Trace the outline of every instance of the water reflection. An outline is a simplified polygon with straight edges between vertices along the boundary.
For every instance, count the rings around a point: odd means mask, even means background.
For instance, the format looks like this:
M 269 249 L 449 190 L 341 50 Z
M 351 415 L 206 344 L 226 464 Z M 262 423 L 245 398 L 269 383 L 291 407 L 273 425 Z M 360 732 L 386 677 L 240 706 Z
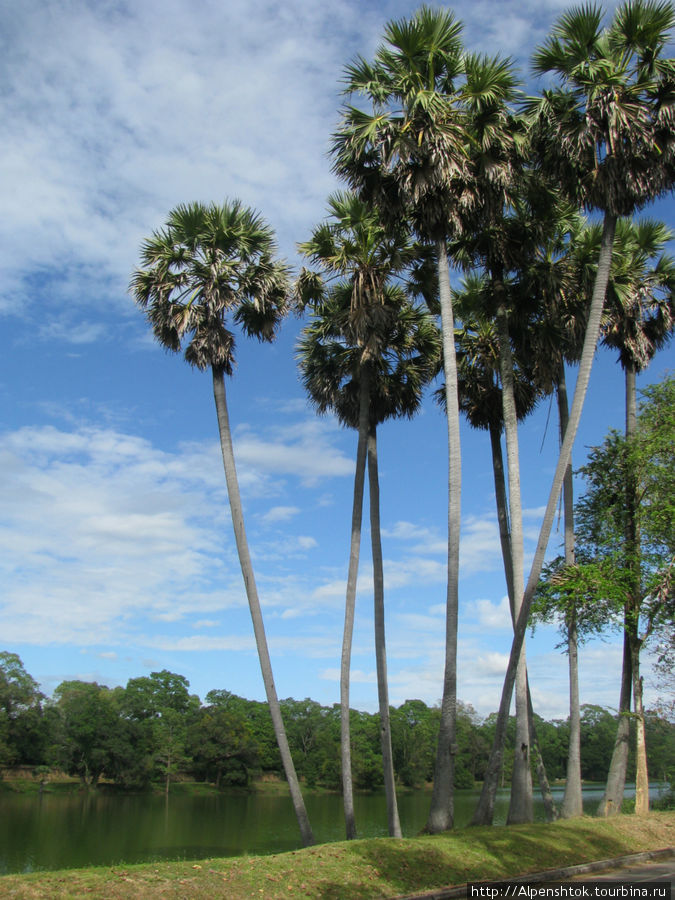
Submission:
M 91 793 L 62 795 L 45 793 L 36 796 L 0 794 L 0 874 L 91 865 L 110 865 L 168 859 L 192 859 L 288 851 L 301 846 L 290 798 L 247 795 L 170 796 L 160 795 L 122 796 Z M 307 795 L 305 804 L 319 842 L 342 840 L 344 835 L 342 800 L 338 795 Z M 384 795 L 356 795 L 355 806 L 360 837 L 386 836 L 386 808 Z M 424 827 L 431 795 L 426 792 L 400 794 L 399 809 L 404 836 L 416 835 Z M 478 798 L 478 791 L 457 791 L 455 803 L 456 826 L 461 827 L 469 822 Z M 594 813 L 603 789 L 599 786 L 584 789 L 585 812 Z M 499 791 L 495 811 L 495 823 L 504 823 L 508 807 L 508 789 Z M 543 821 L 543 804 L 538 800 L 534 814 Z M 557 804 L 562 800 L 562 789 L 553 789 Z

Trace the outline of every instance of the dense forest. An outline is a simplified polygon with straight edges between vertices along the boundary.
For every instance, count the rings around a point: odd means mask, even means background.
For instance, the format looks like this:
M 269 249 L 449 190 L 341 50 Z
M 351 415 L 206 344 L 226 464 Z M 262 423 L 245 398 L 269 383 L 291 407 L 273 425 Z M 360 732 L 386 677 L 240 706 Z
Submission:
M 165 670 L 129 680 L 126 687 L 111 688 L 85 681 L 64 681 L 47 700 L 16 654 L 0 653 L 0 767 L 29 767 L 46 779 L 51 768 L 80 778 L 83 784 L 93 786 L 104 780 L 125 789 L 137 790 L 160 784 L 169 791 L 172 779 L 183 778 L 212 783 L 219 787 L 245 787 L 254 779 L 271 775 L 283 778 L 283 770 L 267 703 L 246 699 L 221 688 L 208 692 L 205 704 L 189 692 L 189 683 L 183 676 Z M 325 707 L 309 699 L 287 699 L 281 701 L 282 714 L 298 773 L 307 786 L 340 790 L 340 706 Z M 412 698 L 390 712 L 394 761 L 399 787 L 420 788 L 431 781 L 441 709 Z M 470 705 L 460 704 L 458 712 L 458 745 L 455 787 L 469 788 L 482 779 L 494 736 L 495 715 L 482 719 Z M 351 710 L 352 761 L 356 789 L 373 791 L 384 785 L 378 715 Z M 583 779 L 603 782 L 607 774 L 616 734 L 616 717 L 599 706 L 587 705 L 582 708 Z M 649 770 L 659 782 L 675 777 L 675 723 L 655 713 L 646 714 Z M 551 778 L 558 779 L 565 775 L 569 735 L 568 721 L 547 721 L 535 717 L 541 753 Z M 515 719 L 510 720 L 502 779 L 508 783 L 512 774 Z M 635 772 L 632 758 L 629 773 Z

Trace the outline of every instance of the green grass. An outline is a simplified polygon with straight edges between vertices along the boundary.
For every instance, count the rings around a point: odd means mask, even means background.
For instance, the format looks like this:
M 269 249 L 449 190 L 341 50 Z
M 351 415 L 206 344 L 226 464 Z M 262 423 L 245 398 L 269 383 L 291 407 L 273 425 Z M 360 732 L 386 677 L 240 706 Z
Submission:
M 304 897 L 329 900 L 390 898 L 464 882 L 497 879 L 675 845 L 675 812 L 658 812 L 643 818 L 622 815 L 612 820 L 598 820 L 584 817 L 555 824 L 465 829 L 443 835 L 397 840 L 382 838 L 327 844 L 279 855 L 83 869 L 0 877 L 0 897 L 27 900 L 92 897 L 108 900 L 142 898 L 205 898 L 225 897 L 229 900 L 254 897 L 271 899 Z

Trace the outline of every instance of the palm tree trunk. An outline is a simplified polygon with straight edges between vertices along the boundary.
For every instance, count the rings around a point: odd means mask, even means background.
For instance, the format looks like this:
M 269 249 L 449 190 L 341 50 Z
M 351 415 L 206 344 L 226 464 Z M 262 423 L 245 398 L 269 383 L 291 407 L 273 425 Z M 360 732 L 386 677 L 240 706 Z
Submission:
M 568 654 L 570 717 L 569 715 L 569 741 L 565 788 L 560 817 L 567 818 L 583 815 L 581 772 L 581 753 L 580 738 L 581 732 L 578 669 L 578 642 L 576 612 L 572 610 L 567 614 L 566 623 Z M 563 486 L 564 532 L 565 565 L 574 565 L 575 559 L 574 503 L 572 462 L 571 458 L 565 471 Z M 562 444 L 568 424 L 569 414 L 564 362 L 561 358 L 556 387 L 558 405 L 560 440 Z
M 633 568 L 632 602 L 633 606 L 628 637 L 631 649 L 631 665 L 633 676 L 633 712 L 635 716 L 635 812 L 639 815 L 646 815 L 649 811 L 649 779 L 647 771 L 647 746 L 645 740 L 645 717 L 642 702 L 642 679 L 640 675 L 640 652 L 643 642 L 638 638 L 639 612 L 642 600 L 641 594 L 640 577 L 642 566 L 640 546 L 640 527 L 638 516 L 637 486 L 634 473 L 627 467 L 626 475 L 627 545 L 629 556 L 629 563 Z M 632 440 L 637 430 L 637 373 L 634 365 L 628 364 L 626 368 L 626 441 Z
M 624 610 L 624 643 L 619 713 L 616 738 L 605 790 L 597 811 L 597 816 L 606 817 L 618 814 L 621 810 L 624 792 L 629 749 L 631 690 L 633 690 L 633 703 L 641 705 L 641 690 L 637 699 L 634 694 L 635 685 L 640 685 L 639 670 L 639 653 L 635 652 L 637 637 L 636 609 L 639 609 L 639 561 L 637 557 L 639 546 L 637 527 L 636 490 L 634 481 L 627 466 L 625 487 L 626 505 L 625 542 L 627 563 L 633 570 L 632 597 L 626 602 Z M 636 375 L 634 366 L 626 365 L 625 370 L 625 436 L 628 441 L 634 436 L 637 422 Z M 637 769 L 646 780 L 647 776 L 646 755 L 644 759 L 636 758 Z M 634 664 L 638 662 L 638 674 L 634 670 Z M 637 798 L 637 783 L 636 779 L 636 802 Z
M 490 422 L 489 429 L 492 453 L 493 472 L 501 548 L 510 607 L 512 622 L 515 623 L 511 545 L 511 539 L 508 515 L 508 508 L 500 434 L 499 428 Z M 527 704 L 528 724 L 532 746 L 532 754 L 534 758 L 547 820 L 552 822 L 558 816 L 537 739 L 528 681 L 527 690 Z
M 605 294 L 609 277 L 616 220 L 616 216 L 605 213 L 600 253 L 586 332 L 569 423 L 560 452 L 528 581 L 514 632 L 514 637 L 503 687 L 492 750 L 489 759 L 480 799 L 471 824 L 491 824 L 494 812 L 494 802 L 501 765 L 509 711 L 515 678 L 517 664 L 524 641 L 532 599 L 539 580 L 565 472 L 570 459 L 572 446 L 577 432 L 588 384 L 599 333 Z
M 639 612 L 642 600 L 641 581 L 641 571 L 642 567 L 640 526 L 638 512 L 637 484 L 634 473 L 628 464 L 626 470 L 626 507 L 627 513 L 626 540 L 628 564 L 632 571 L 631 584 L 631 606 L 630 619 L 627 623 L 631 656 L 633 696 L 633 709 L 636 722 L 636 779 L 635 810 L 636 814 L 646 814 L 649 809 L 648 774 L 646 752 L 644 715 L 642 700 L 642 682 L 639 658 L 642 642 L 638 637 L 639 623 Z M 626 414 L 626 440 L 631 441 L 635 436 L 637 425 L 636 370 L 634 365 L 628 364 L 625 369 Z
M 531 743 L 531 754 L 534 761 L 540 788 L 546 819 L 549 823 L 558 819 L 558 811 L 555 805 L 545 766 L 539 745 L 536 730 L 528 676 L 527 687 L 527 707 L 528 725 Z
M 516 620 L 520 610 L 524 589 L 524 559 L 517 420 L 514 390 L 513 365 L 506 307 L 502 300 L 498 306 L 496 318 L 500 360 L 500 375 L 502 383 L 502 395 L 503 417 L 506 444 L 513 589 L 513 613 Z M 517 666 L 516 679 L 516 725 L 515 750 L 510 803 L 506 824 L 522 824 L 533 821 L 532 781 L 530 759 L 530 738 L 528 718 L 528 691 L 525 650 L 523 645 Z M 495 291 L 503 295 L 503 285 L 498 277 L 495 284 Z
M 374 624 L 376 663 L 380 720 L 380 730 L 388 824 L 389 837 L 401 838 L 402 834 L 397 805 L 396 788 L 391 738 L 387 670 L 384 604 L 384 587 L 380 516 L 380 503 L 376 428 L 373 424 L 369 431 L 368 440 L 368 463 L 370 516 L 374 590 Z
M 219 429 L 221 448 L 236 544 L 252 620 L 257 649 L 269 708 L 284 770 L 301 834 L 303 845 L 308 846 L 314 843 L 314 837 L 301 793 L 290 751 L 274 682 L 261 609 L 247 541 L 231 436 L 223 370 L 212 366 L 213 386 Z
M 360 396 L 358 437 L 354 485 L 350 552 L 345 607 L 345 615 L 341 661 L 340 685 L 341 707 L 341 761 L 342 783 L 346 836 L 348 840 L 357 838 L 354 808 L 350 734 L 350 669 L 354 622 L 357 581 L 359 562 L 362 519 L 362 513 L 369 424 L 369 374 L 367 365 L 362 365 L 360 373 Z
M 508 594 L 513 620 L 515 616 L 513 612 L 513 598 L 514 594 L 510 528 L 508 514 L 508 504 L 506 490 L 500 432 L 498 428 L 491 423 L 489 427 L 491 446 L 496 503 L 502 555 Z
M 440 724 L 431 803 L 426 829 L 430 833 L 438 833 L 452 828 L 454 823 L 454 778 L 456 747 L 458 592 L 461 489 L 460 429 L 453 313 L 448 260 L 445 241 L 440 239 L 436 244 L 439 282 L 449 455 L 448 486 L 448 578 L 446 608 L 446 650 Z

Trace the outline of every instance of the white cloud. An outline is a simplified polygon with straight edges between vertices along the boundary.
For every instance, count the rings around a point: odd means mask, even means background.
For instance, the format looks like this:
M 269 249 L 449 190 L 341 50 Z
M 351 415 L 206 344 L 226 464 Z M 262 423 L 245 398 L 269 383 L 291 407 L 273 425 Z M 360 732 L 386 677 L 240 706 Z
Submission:
M 276 506 L 271 508 L 268 512 L 260 516 L 260 520 L 266 524 L 274 524 L 280 522 L 286 522 L 298 515 L 301 512 L 299 508 L 295 506 Z
M 497 604 L 493 604 L 490 600 L 484 599 L 478 599 L 472 606 L 476 612 L 479 625 L 486 628 L 504 630 L 512 630 L 512 622 L 508 597 L 505 594 Z
M 67 430 L 46 426 L 20 429 L 0 436 L 0 537 L 4 550 L 0 563 L 4 588 L 0 616 L 5 640 L 42 643 L 74 641 L 83 644 L 126 641 L 132 636 L 145 642 L 143 620 L 168 623 L 184 621 L 206 627 L 212 620 L 203 614 L 244 607 L 245 598 L 229 520 L 228 505 L 217 445 L 190 443 L 173 452 L 161 451 L 142 438 L 110 429 L 91 427 Z M 277 434 L 272 452 L 264 453 L 265 439 L 256 438 L 259 456 L 243 460 L 242 472 L 275 457 L 273 452 L 286 446 Z M 286 553 L 306 553 L 317 545 L 313 536 L 290 537 Z M 265 604 L 288 603 L 280 580 L 266 592 Z M 293 431 L 295 457 L 313 453 L 301 445 L 298 434 L 312 434 L 300 428 Z M 331 449 L 327 434 L 320 437 L 329 458 Z M 279 508 L 282 520 L 293 508 Z
M 262 435 L 255 434 L 248 426 L 237 427 L 235 433 L 237 463 L 272 474 L 294 475 L 305 486 L 315 486 L 321 478 L 345 476 L 353 474 L 354 463 L 333 445 L 336 430 L 325 423 L 315 419 L 307 419 L 302 422 L 281 428 L 270 429 Z

